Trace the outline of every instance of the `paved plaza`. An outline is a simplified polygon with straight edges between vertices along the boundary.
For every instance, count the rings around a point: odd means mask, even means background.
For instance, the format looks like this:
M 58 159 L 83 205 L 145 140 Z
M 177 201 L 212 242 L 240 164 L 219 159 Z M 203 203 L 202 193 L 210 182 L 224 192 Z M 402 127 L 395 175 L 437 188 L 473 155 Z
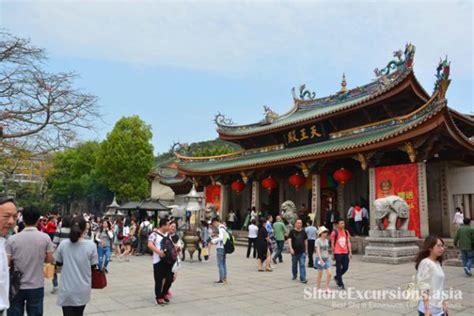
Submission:
M 416 309 L 407 307 L 407 301 L 403 300 L 384 301 L 356 298 L 352 300 L 307 298 L 315 283 L 316 273 L 315 269 L 308 269 L 308 284 L 304 285 L 299 282 L 291 280 L 290 254 L 284 254 L 284 263 L 276 265 L 273 272 L 257 272 L 255 260 L 245 258 L 245 248 L 237 247 L 235 253 L 228 257 L 228 285 L 212 284 L 217 278 L 217 269 L 214 255 L 209 263 L 193 262 L 184 264 L 172 289 L 173 296 L 171 304 L 163 307 L 154 305 L 152 265 L 150 256 L 134 257 L 132 262 L 111 262 L 107 288 L 102 290 L 93 290 L 92 299 L 86 309 L 86 315 L 227 315 L 385 315 L 416 315 Z M 414 272 L 414 264 L 404 264 L 395 266 L 361 262 L 361 255 L 356 255 L 351 263 L 350 268 L 344 279 L 347 287 L 353 287 L 357 290 L 373 290 L 405 288 Z M 450 315 L 474 315 L 474 290 L 473 279 L 466 278 L 459 267 L 444 267 L 446 275 L 446 288 L 452 287 L 463 292 L 463 299 L 452 303 Z M 45 316 L 62 315 L 60 307 L 56 306 L 56 295 L 50 294 L 51 282 L 47 281 L 45 287 Z M 332 287 L 337 292 L 334 282 L 330 282 Z

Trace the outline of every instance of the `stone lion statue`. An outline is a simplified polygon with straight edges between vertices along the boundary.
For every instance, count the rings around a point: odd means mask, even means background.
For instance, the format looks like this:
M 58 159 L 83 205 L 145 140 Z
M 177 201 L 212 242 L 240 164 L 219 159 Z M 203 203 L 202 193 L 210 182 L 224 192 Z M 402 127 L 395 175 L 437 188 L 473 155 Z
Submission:
M 292 228 L 293 228 L 294 224 L 298 217 L 296 210 L 296 206 L 293 202 L 288 200 L 288 201 L 283 202 L 281 206 L 281 213 L 282 217 L 288 224 L 286 225 L 289 232 Z
M 401 230 L 408 230 L 409 214 L 409 206 L 406 201 L 398 196 L 391 195 L 393 196 L 389 196 L 375 200 L 374 204 L 376 212 L 376 229 L 384 230 L 384 226 L 383 222 L 386 217 L 388 218 L 388 225 L 386 230 L 397 230 L 396 223 L 397 225 L 397 219 L 401 219 L 401 223 L 398 229 Z

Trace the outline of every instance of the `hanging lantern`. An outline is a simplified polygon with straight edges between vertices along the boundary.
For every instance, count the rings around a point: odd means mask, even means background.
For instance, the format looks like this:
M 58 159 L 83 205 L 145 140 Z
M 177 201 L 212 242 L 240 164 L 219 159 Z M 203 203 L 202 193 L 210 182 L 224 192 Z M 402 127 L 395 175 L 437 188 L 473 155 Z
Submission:
M 341 185 L 345 185 L 348 181 L 352 179 L 352 175 L 351 171 L 348 170 L 343 168 L 339 168 L 341 169 L 336 170 L 333 175 L 334 180 L 341 184 Z
M 297 173 L 289 177 L 288 181 L 291 186 L 295 187 L 295 190 L 298 191 L 300 186 L 304 185 L 305 183 L 305 177 Z
M 270 175 L 269 177 L 264 179 L 261 183 L 264 188 L 267 189 L 267 190 L 269 194 L 271 193 L 273 189 L 277 188 L 278 184 L 276 180 L 274 180 Z
M 242 181 L 238 180 L 237 180 L 231 183 L 231 189 L 237 193 L 238 194 L 245 189 L 245 185 Z

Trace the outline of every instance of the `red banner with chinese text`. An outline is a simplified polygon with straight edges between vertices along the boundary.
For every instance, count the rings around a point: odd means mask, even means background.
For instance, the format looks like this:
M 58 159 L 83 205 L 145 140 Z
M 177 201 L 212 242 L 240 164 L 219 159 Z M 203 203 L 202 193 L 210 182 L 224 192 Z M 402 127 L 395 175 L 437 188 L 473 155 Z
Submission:
M 376 199 L 392 195 L 397 195 L 406 201 L 410 207 L 410 215 L 408 229 L 416 231 L 416 236 L 420 236 L 419 204 L 419 202 L 417 168 L 416 163 L 395 165 L 375 168 L 376 192 Z
M 206 206 L 212 204 L 216 206 L 217 212 L 221 213 L 220 212 L 221 206 L 221 199 L 220 201 L 221 195 L 221 186 L 219 185 L 209 185 L 211 186 L 206 186 L 205 191 L 205 198 Z

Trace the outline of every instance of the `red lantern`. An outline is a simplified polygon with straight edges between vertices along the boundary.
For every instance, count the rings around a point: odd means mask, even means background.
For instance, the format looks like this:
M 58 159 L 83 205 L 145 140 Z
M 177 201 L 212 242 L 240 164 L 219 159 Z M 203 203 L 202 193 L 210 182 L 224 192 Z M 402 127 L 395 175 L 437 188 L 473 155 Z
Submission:
M 305 177 L 297 173 L 289 177 L 288 181 L 291 186 L 295 187 L 295 188 L 298 192 L 299 187 L 305 184 Z
M 239 180 L 237 180 L 231 183 L 231 189 L 234 191 L 238 194 L 242 191 L 244 190 L 245 186 L 246 185 Z
M 276 188 L 278 185 L 277 181 L 275 180 L 270 176 L 269 177 L 261 181 L 263 187 L 268 190 L 269 195 L 270 194 L 272 190 Z
M 337 170 L 336 170 L 333 175 L 334 180 L 341 184 L 341 185 L 345 185 L 348 181 L 352 179 L 352 172 L 346 169 L 342 168 Z

